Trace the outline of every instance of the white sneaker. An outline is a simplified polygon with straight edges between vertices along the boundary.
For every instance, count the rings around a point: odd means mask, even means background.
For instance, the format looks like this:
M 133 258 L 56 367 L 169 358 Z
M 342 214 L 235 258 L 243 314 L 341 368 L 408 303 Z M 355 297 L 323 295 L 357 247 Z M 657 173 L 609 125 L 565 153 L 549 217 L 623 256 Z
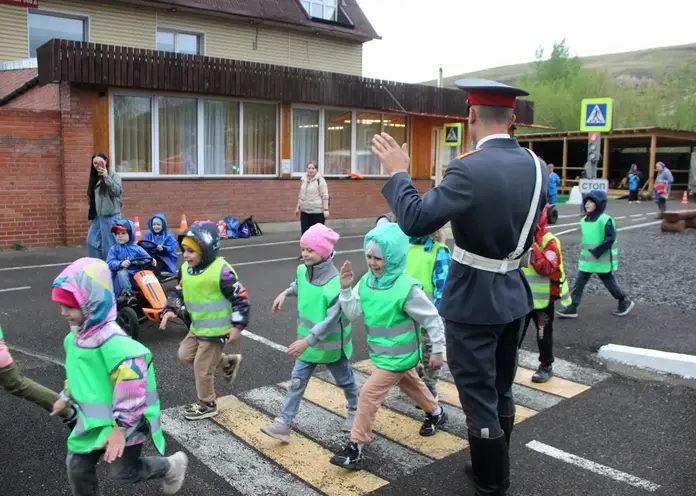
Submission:
M 271 424 L 261 427 L 261 431 L 267 435 L 281 441 L 286 444 L 290 443 L 291 437 L 291 428 L 288 426 L 277 420 L 273 420 L 275 421 Z
M 181 488 L 185 479 L 188 463 L 188 458 L 186 454 L 180 451 L 166 458 L 170 462 L 170 467 L 163 479 L 163 492 L 166 494 L 176 494 Z

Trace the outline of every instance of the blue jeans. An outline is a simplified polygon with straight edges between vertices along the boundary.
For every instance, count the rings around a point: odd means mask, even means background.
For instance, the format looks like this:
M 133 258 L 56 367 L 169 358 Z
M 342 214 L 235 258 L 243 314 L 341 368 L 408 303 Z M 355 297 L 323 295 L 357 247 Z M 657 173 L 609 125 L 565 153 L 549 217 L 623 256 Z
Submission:
M 87 237 L 88 256 L 106 261 L 110 249 L 116 242 L 114 234 L 110 232 L 111 228 L 120 218 L 120 214 L 116 214 L 109 216 L 98 216 L 94 219 L 91 222 Z
M 130 274 L 128 269 L 122 268 L 116 273 L 121 292 L 126 293 L 124 292 L 132 291 L 132 286 Z
M 626 296 L 622 290 L 613 272 L 607 273 L 597 273 L 597 275 L 614 298 L 620 301 L 624 300 Z M 578 271 L 572 292 L 572 305 L 577 309 L 581 301 L 584 289 L 586 285 L 593 273 Z
M 297 413 L 309 380 L 318 364 L 307 362 L 297 359 L 291 375 L 291 383 L 286 393 L 282 410 L 278 417 L 285 425 L 291 426 Z M 358 387 L 354 375 L 350 360 L 343 356 L 339 361 L 325 364 L 335 379 L 337 386 L 343 389 L 348 405 L 347 404 L 348 415 L 354 415 L 357 409 L 358 401 Z

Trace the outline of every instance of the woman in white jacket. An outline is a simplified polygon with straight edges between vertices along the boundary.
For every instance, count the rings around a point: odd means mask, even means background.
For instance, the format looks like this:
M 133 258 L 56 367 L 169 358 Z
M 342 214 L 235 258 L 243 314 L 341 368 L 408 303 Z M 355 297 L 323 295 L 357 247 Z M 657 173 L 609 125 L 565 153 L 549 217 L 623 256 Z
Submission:
M 325 179 L 318 174 L 318 170 L 314 163 L 311 162 L 306 165 L 306 174 L 301 177 L 301 186 L 295 213 L 296 216 L 300 215 L 301 229 L 302 234 L 313 225 L 319 223 L 324 224 L 326 219 L 329 218 L 329 198 L 328 187 Z

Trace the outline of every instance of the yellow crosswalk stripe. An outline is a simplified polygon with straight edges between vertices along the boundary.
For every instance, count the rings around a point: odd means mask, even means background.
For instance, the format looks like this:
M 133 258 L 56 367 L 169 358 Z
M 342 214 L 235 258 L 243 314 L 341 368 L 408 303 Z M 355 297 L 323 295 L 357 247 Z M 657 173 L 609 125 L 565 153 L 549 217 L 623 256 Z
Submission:
M 393 411 L 383 406 L 377 411 L 373 431 L 432 458 L 441 459 L 466 448 L 469 444 L 465 440 L 444 431 L 438 431 L 434 436 L 426 437 L 418 435 L 421 423 L 409 417 Z M 309 381 L 304 398 L 328 410 L 345 417 L 346 413 L 346 401 L 342 389 L 314 377 Z M 279 384 L 283 387 L 287 387 L 289 382 Z
M 439 397 L 442 402 L 456 407 L 461 408 L 461 404 L 458 392 L 455 385 L 445 381 L 438 381 L 437 390 Z M 538 413 L 537 411 L 520 405 L 516 405 L 516 410 L 515 423 L 518 423 Z M 372 361 L 368 359 L 353 364 L 353 368 L 368 375 L 371 374 L 375 367 Z
M 566 398 L 570 398 L 590 389 L 592 387 L 581 384 L 557 377 L 552 377 L 547 383 L 535 383 L 530 380 L 535 371 L 526 368 L 518 367 L 517 373 L 515 379 L 518 384 Z
M 351 471 L 329 464 L 332 453 L 309 439 L 292 431 L 290 444 L 284 445 L 262 433 L 260 428 L 274 420 L 263 413 L 247 405 L 234 396 L 226 396 L 218 399 L 219 415 L 211 419 L 293 474 L 321 491 L 328 496 L 350 496 L 366 494 L 388 484 L 388 482 L 366 471 Z

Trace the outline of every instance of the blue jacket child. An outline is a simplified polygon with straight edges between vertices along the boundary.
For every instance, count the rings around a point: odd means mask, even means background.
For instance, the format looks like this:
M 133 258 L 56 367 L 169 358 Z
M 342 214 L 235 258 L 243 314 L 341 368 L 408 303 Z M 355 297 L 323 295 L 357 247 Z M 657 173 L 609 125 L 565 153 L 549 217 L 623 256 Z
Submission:
M 132 293 L 132 288 L 131 277 L 138 271 L 124 267 L 124 263 L 138 257 L 152 258 L 143 248 L 135 244 L 133 235 L 134 229 L 134 224 L 129 220 L 125 219 L 121 219 L 111 228 L 111 232 L 116 236 L 117 243 L 110 248 L 107 258 L 107 263 L 112 273 L 112 279 L 114 287 L 114 292 L 117 297 L 122 293 L 127 294 Z
M 164 213 L 158 212 L 148 220 L 148 228 L 149 232 L 144 235 L 143 239 L 150 241 L 162 247 L 162 250 L 151 250 L 150 255 L 157 259 L 159 269 L 167 272 L 176 273 L 178 257 L 177 250 L 177 241 L 175 237 L 168 232 L 168 226 Z

